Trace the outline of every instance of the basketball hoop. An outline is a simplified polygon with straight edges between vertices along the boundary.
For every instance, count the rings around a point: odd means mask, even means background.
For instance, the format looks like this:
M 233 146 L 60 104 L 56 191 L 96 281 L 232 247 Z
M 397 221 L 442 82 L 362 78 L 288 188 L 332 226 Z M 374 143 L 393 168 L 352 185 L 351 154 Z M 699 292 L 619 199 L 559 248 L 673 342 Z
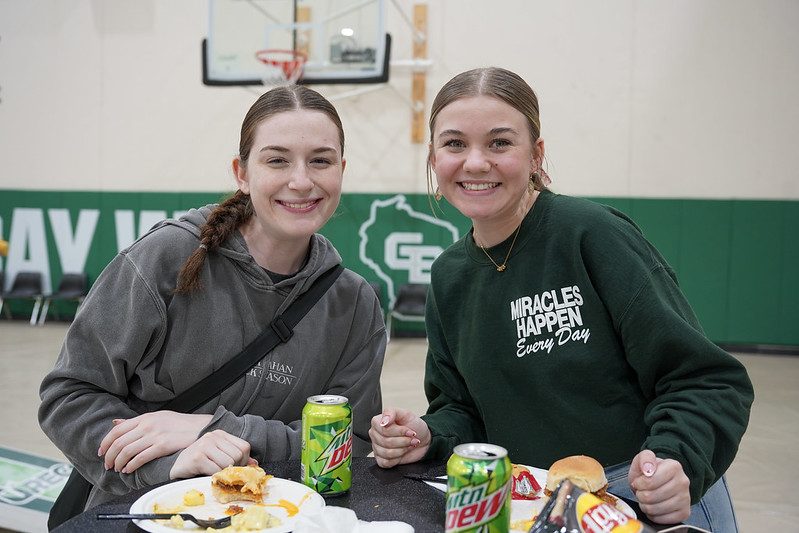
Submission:
M 296 84 L 302 77 L 303 71 L 307 58 L 306 54 L 297 50 L 283 49 L 270 49 L 256 52 L 255 56 L 260 61 L 269 67 L 269 71 L 263 79 L 265 85 L 275 86 Z

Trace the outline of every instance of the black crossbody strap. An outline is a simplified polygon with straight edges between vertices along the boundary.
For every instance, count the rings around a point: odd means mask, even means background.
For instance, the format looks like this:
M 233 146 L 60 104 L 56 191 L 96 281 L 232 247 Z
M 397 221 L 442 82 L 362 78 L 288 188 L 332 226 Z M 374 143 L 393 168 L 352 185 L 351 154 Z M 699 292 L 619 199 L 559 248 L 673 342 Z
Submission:
M 278 315 L 264 331 L 241 352 L 213 373 L 197 383 L 160 409 L 185 413 L 191 413 L 211 399 L 217 396 L 250 369 L 278 344 L 288 341 L 293 334 L 293 329 L 332 285 L 344 269 L 339 263 L 321 275 L 314 283 L 311 288 L 296 299 L 282 315 Z
M 175 398 L 162 408 L 185 413 L 191 413 L 221 392 L 244 374 L 271 350 L 281 342 L 286 342 L 293 334 L 293 329 L 330 287 L 344 269 L 340 264 L 327 271 L 317 279 L 309 290 L 292 303 L 283 315 L 279 315 L 262 333 L 241 352 L 218 370 Z M 67 520 L 83 512 L 93 486 L 74 468 L 65 485 L 52 507 L 48 519 L 48 530 L 51 531 Z

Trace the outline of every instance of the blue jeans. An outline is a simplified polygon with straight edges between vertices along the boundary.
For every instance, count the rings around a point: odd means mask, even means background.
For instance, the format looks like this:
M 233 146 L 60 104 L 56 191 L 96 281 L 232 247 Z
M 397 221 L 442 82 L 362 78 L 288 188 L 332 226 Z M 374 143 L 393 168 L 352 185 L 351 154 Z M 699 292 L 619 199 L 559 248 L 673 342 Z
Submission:
M 705 529 L 714 533 L 738 533 L 738 527 L 725 476 L 722 476 L 715 484 L 711 486 L 700 501 L 691 507 L 691 514 L 683 523 Z M 629 485 L 627 476 L 630 466 L 629 462 L 610 467 L 605 470 L 609 485 L 608 492 L 621 497 L 637 501 Z

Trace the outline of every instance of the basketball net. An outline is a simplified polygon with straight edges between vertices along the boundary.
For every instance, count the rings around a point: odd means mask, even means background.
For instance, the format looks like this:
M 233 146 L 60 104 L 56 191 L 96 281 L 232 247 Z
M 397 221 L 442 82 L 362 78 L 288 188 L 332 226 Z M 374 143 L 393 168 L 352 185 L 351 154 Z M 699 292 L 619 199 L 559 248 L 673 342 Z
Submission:
M 264 77 L 262 79 L 265 86 L 273 87 L 296 84 L 302 77 L 303 71 L 307 58 L 306 54 L 300 51 L 285 49 L 271 49 L 256 52 L 255 57 L 266 66 Z

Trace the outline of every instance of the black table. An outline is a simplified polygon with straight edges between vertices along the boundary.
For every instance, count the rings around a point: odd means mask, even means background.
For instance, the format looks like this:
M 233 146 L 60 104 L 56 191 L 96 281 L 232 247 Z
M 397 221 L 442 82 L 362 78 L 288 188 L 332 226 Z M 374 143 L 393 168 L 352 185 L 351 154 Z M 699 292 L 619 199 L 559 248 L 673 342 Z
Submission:
M 327 505 L 346 507 L 354 511 L 359 519 L 369 521 L 399 520 L 412 525 L 417 533 L 442 533 L 444 529 L 445 506 L 446 498 L 444 493 L 422 482 L 405 478 L 404 474 L 417 474 L 437 476 L 446 474 L 446 464 L 442 462 L 417 463 L 386 469 L 379 468 L 373 458 L 354 458 L 352 468 L 353 483 L 350 492 L 345 495 L 326 499 Z M 132 492 L 115 500 L 90 509 L 59 526 L 53 533 L 80 533 L 109 532 L 140 533 L 144 531 L 128 520 L 98 521 L 95 516 L 99 513 L 127 513 L 134 502 L 151 488 Z M 299 461 L 268 462 L 261 465 L 267 473 L 279 478 L 299 481 Z M 631 505 L 642 521 L 654 525 L 643 516 L 636 502 L 624 500 Z

